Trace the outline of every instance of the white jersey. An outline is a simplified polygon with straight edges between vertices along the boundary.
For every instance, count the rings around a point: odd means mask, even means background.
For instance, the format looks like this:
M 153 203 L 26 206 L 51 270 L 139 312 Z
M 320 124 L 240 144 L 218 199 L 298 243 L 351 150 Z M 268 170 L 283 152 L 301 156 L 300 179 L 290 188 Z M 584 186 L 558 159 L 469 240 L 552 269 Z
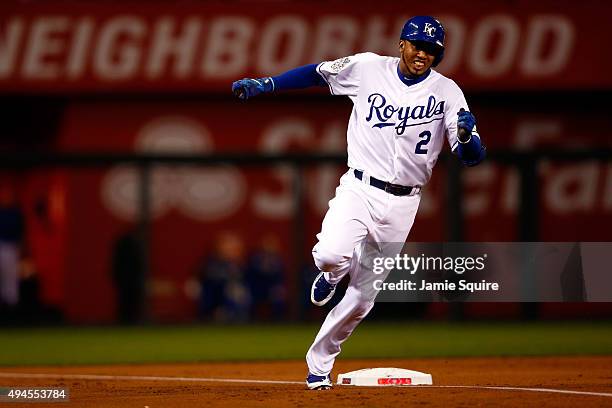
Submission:
M 469 111 L 464 95 L 455 82 L 432 69 L 427 79 L 409 86 L 401 80 L 398 71 L 399 58 L 382 56 L 372 53 L 363 53 L 319 64 L 316 69 L 328 84 L 332 94 L 349 96 L 354 104 L 347 129 L 348 167 L 365 171 L 369 175 L 384 181 L 407 186 L 422 186 L 427 183 L 444 143 L 445 134 L 453 151 L 457 146 L 457 114 L 461 108 Z

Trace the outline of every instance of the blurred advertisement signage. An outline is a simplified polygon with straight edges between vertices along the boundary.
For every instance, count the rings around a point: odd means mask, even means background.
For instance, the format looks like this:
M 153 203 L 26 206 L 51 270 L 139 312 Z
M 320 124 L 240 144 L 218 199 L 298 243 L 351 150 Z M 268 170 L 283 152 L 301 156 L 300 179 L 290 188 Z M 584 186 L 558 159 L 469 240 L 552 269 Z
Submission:
M 561 9 L 552 2 L 499 4 L 466 9 L 442 3 L 432 10 L 407 9 L 398 3 L 382 6 L 365 5 L 357 9 L 331 5 L 316 9 L 304 2 L 266 3 L 248 2 L 248 7 L 210 3 L 182 3 L 180 8 L 169 5 L 125 2 L 119 4 L 55 2 L 21 5 L 13 1 L 0 5 L 0 90 L 37 92 L 186 91 L 225 91 L 232 80 L 245 76 L 275 75 L 298 65 L 318 62 L 365 51 L 396 56 L 399 32 L 406 19 L 414 14 L 430 13 L 438 17 L 446 27 L 447 37 L 445 58 L 438 70 L 453 77 L 464 89 L 476 90 L 609 88 L 612 84 L 609 74 L 612 65 L 599 31 L 605 24 L 610 6 L 602 5 L 603 9 L 569 6 Z

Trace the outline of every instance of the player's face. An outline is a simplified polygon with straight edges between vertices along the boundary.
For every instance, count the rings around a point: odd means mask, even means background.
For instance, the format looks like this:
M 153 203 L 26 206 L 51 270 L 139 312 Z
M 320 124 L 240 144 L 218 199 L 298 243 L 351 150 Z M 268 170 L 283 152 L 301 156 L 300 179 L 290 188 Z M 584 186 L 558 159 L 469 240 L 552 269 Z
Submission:
M 431 66 L 435 60 L 436 50 L 429 43 L 417 41 L 413 42 L 405 40 L 401 40 L 399 45 L 400 55 L 400 69 L 403 74 L 409 77 L 417 77 L 425 73 Z

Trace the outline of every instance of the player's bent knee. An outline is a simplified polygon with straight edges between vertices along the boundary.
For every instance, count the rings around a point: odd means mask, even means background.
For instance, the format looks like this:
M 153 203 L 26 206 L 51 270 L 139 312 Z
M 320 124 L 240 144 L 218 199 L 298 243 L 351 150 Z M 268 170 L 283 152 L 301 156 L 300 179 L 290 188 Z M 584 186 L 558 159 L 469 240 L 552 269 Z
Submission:
M 318 245 L 312 251 L 315 264 L 319 270 L 326 272 L 335 272 L 349 266 L 350 262 L 350 257 L 345 256 L 326 250 Z
M 374 303 L 375 302 L 362 300 L 356 304 L 352 311 L 352 316 L 354 319 L 361 320 L 366 317 L 369 312 L 370 312 L 374 305 Z

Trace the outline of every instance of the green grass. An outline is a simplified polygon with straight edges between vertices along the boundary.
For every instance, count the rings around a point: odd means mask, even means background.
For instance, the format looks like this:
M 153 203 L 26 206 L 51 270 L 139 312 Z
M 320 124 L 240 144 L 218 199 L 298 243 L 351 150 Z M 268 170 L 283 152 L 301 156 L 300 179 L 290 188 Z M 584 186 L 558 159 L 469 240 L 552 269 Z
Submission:
M 318 329 L 318 325 L 277 325 L 215 326 L 198 326 L 125 328 L 119 327 L 79 327 L 24 329 L 1 329 L 0 334 L 0 366 L 135 363 L 302 359 Z M 343 347 L 342 358 L 391 358 L 540 355 L 601 355 L 612 354 L 612 323 L 470 323 L 464 324 L 428 323 L 366 323 L 360 326 Z

